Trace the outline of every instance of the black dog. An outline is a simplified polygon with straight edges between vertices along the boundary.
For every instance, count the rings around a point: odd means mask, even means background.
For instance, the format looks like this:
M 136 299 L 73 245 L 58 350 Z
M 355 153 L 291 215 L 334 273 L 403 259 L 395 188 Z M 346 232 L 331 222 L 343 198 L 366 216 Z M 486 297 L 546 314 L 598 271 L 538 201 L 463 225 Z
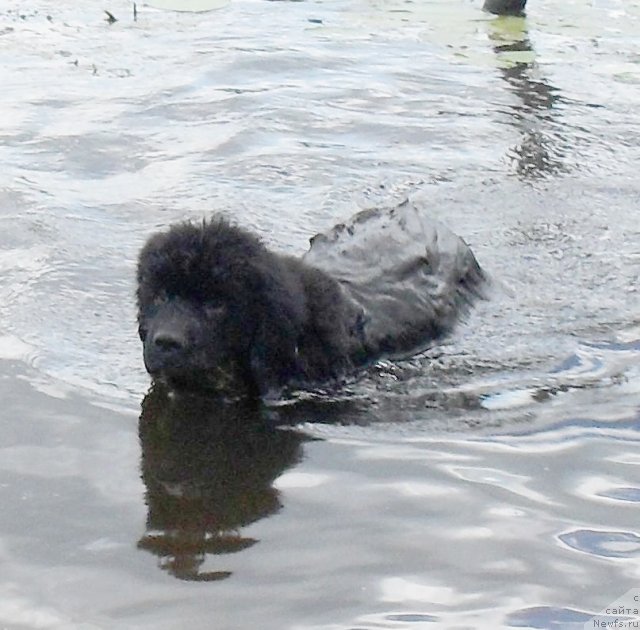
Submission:
M 229 395 L 272 395 L 288 385 L 295 387 L 333 381 L 380 358 L 407 356 L 423 350 L 434 340 L 450 331 L 458 318 L 481 292 L 485 277 L 467 245 L 445 227 L 422 218 L 416 208 L 407 202 L 396 207 L 359 212 L 347 225 L 339 225 L 328 234 L 313 237 L 310 251 L 301 259 L 272 253 L 253 235 L 219 217 L 199 224 L 183 223 L 151 237 L 140 254 L 138 266 L 138 318 L 146 368 L 154 379 L 168 383 L 173 389 L 209 389 Z

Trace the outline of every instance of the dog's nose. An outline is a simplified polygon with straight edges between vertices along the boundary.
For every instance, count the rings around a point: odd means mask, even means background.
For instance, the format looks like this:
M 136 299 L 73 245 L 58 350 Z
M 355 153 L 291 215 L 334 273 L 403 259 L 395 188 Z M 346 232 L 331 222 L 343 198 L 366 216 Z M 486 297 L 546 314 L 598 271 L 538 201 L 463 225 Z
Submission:
M 176 353 L 184 349 L 186 344 L 186 341 L 183 336 L 172 331 L 159 331 L 153 338 L 152 342 L 157 351 L 165 353 Z
M 162 327 L 147 337 L 144 344 L 144 359 L 145 365 L 148 371 L 153 374 L 168 369 L 176 369 L 184 362 L 186 354 L 188 354 L 188 341 L 186 335 L 181 331 L 166 327 Z

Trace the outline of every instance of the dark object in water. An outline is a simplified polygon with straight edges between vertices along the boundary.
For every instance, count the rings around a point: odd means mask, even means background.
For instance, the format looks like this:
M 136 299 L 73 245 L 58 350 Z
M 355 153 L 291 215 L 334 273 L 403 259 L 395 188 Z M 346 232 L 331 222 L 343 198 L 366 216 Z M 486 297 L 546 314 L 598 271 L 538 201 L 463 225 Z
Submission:
M 137 546 L 157 556 L 159 567 L 180 580 L 201 582 L 224 580 L 232 574 L 223 564 L 230 554 L 242 551 L 258 542 L 243 528 L 278 511 L 282 506 L 278 490 L 273 485 L 273 481 L 302 458 L 302 444 L 309 439 L 299 432 L 278 430 L 269 419 L 270 413 L 257 400 L 246 398 L 228 405 L 212 404 L 212 398 L 195 395 L 175 396 L 163 386 L 154 386 L 143 400 L 138 432 L 142 449 L 141 470 L 147 508 L 146 530 Z
M 514 15 L 516 16 L 523 15 L 525 10 L 526 0 L 485 0 L 483 10 L 498 15 Z
M 441 224 L 425 218 L 413 204 L 405 202 L 395 207 L 362 211 L 347 222 L 311 239 L 311 248 L 301 259 L 271 252 L 252 234 L 219 217 L 197 224 L 184 222 L 151 237 L 139 254 L 137 295 L 139 331 L 143 343 L 145 366 L 155 381 L 168 383 L 173 389 L 208 389 L 234 397 L 248 395 L 274 396 L 285 386 L 304 387 L 338 379 L 383 357 L 396 358 L 417 354 L 448 332 L 481 294 L 485 276 L 466 243 Z

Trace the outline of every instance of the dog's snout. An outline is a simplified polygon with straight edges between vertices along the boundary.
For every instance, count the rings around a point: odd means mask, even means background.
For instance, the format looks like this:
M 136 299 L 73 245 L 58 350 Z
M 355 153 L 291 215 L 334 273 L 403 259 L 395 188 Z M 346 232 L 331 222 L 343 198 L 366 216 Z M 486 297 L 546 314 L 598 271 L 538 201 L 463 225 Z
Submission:
M 189 355 L 190 349 L 190 344 L 184 327 L 175 327 L 163 325 L 156 330 L 152 330 L 144 342 L 144 354 L 145 364 L 149 373 L 156 373 L 163 370 L 168 370 L 179 369 L 183 364 Z

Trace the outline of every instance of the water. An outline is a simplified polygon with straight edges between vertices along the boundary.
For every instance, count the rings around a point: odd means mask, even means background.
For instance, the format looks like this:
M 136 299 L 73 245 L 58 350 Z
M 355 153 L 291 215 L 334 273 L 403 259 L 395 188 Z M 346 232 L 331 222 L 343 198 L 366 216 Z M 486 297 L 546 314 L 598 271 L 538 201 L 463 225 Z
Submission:
M 640 264 L 637 167 L 640 150 L 640 2 L 530 0 L 527 19 L 487 17 L 475 1 L 273 3 L 237 0 L 212 13 L 171 13 L 140 6 L 134 23 L 131 4 L 118 0 L 94 8 L 63 0 L 5 1 L 0 11 L 0 77 L 3 89 L 0 129 L 0 376 L 2 437 L 0 441 L 0 628 L 144 628 L 340 630 L 387 628 L 582 628 L 594 614 L 640 583 L 640 459 L 637 452 L 640 399 Z M 134 275 L 136 253 L 149 233 L 176 220 L 222 210 L 284 252 L 302 253 L 309 236 L 370 205 L 394 203 L 409 195 L 467 240 L 496 285 L 494 299 L 481 304 L 450 340 L 409 362 L 379 365 L 335 401 L 313 397 L 273 410 L 178 408 L 152 393 L 143 406 L 156 419 L 169 409 L 198 427 L 197 419 L 213 416 L 224 435 L 210 428 L 173 433 L 160 421 L 138 434 L 138 420 L 148 385 L 135 332 Z M 275 432 L 264 425 L 276 418 L 297 428 Z M 119 19 L 109 26 L 103 7 Z

